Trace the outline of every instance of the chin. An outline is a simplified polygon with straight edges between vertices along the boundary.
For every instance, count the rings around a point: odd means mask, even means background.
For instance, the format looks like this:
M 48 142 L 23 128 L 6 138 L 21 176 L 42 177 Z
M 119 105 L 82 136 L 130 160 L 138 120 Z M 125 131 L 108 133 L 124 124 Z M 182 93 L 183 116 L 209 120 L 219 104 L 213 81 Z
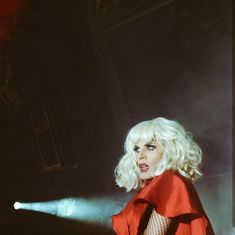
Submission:
M 151 175 L 141 175 L 139 176 L 141 180 L 148 180 L 153 178 L 153 176 Z

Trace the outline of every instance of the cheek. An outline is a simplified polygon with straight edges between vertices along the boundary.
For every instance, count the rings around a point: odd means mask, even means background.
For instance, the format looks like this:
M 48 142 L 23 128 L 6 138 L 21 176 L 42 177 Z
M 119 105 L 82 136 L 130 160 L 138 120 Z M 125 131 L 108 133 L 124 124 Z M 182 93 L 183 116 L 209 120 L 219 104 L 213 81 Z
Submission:
M 152 163 L 155 164 L 159 163 L 162 159 L 162 154 L 158 152 L 159 153 L 155 153 L 152 157 Z

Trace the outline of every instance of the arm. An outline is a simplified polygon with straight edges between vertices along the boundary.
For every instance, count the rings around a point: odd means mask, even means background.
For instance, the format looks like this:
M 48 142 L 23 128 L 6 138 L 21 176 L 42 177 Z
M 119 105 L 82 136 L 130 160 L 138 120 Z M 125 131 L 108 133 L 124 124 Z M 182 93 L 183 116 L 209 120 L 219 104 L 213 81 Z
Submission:
M 166 235 L 169 229 L 171 223 L 171 219 L 170 219 L 159 214 L 153 209 L 152 214 L 151 214 L 146 228 L 143 235 Z

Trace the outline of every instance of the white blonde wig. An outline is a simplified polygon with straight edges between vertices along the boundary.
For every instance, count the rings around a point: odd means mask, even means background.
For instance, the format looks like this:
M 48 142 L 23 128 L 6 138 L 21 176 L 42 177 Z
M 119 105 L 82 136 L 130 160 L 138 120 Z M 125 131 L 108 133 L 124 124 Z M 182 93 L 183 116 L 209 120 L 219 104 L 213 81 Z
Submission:
M 143 183 L 140 179 L 137 172 L 138 168 L 136 161 L 136 153 L 134 149 L 136 145 L 141 142 L 146 143 L 158 143 L 161 147 L 163 151 L 163 156 L 161 162 L 155 166 L 155 169 L 152 175 L 155 176 L 162 174 L 166 170 L 170 169 L 178 172 L 192 181 L 194 181 L 202 175 L 199 169 L 202 157 L 202 153 L 200 148 L 196 142 L 194 141 L 190 132 L 186 132 L 183 126 L 176 121 L 170 120 L 160 117 L 155 119 L 141 122 L 131 128 L 126 138 L 124 148 L 125 152 L 115 169 L 116 184 L 120 187 L 124 187 L 129 191 L 133 189 L 137 189 L 142 187 Z

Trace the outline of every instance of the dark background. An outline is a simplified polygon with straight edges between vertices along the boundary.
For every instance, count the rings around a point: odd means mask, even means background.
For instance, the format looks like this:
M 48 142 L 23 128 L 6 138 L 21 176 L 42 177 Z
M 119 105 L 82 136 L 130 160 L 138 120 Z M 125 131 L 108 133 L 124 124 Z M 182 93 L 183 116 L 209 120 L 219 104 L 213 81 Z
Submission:
M 61 219 L 44 214 L 26 211 L 14 211 L 12 207 L 14 201 L 45 201 L 68 197 L 75 197 L 124 195 L 124 191 L 115 186 L 113 171 L 122 153 L 122 144 L 129 128 L 137 122 L 161 116 L 179 121 L 192 133 L 204 152 L 202 168 L 204 175 L 196 184 L 205 209 L 217 234 L 227 234 L 232 225 L 232 202 L 231 181 L 232 175 L 231 124 L 232 120 L 231 83 L 231 2 L 218 0 L 194 0 L 156 1 L 121 1 L 111 4 L 103 0 L 104 6 L 97 6 L 93 1 L 35 1 L 28 4 L 25 14 L 27 20 L 23 27 L 23 31 L 14 43 L 14 49 L 11 53 L 11 62 L 14 74 L 9 84 L 15 88 L 21 100 L 17 108 L 2 105 L 0 111 L 0 138 L 1 150 L 0 183 L 1 187 L 0 200 L 0 233 L 5 235 L 16 234 L 112 234 L 110 230 L 94 225 Z

